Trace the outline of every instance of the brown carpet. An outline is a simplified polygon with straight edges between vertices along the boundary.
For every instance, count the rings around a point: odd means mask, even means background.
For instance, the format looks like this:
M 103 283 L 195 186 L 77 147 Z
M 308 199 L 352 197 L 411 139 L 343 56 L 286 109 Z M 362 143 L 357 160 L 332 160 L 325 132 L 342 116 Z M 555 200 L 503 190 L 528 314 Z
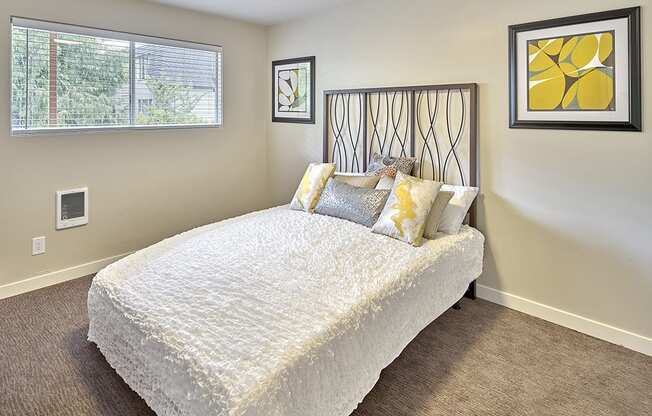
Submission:
M 355 416 L 519 415 L 652 415 L 652 358 L 481 300 L 464 300 L 462 311 L 449 310 L 421 333 L 383 374 L 377 385 L 355 412 Z M 86 341 L 87 322 L 86 297 L 91 278 L 87 277 L 0 301 L 0 415 L 76 415 L 106 415 L 110 416 L 153 415 L 147 406 L 108 365 L 93 344 Z

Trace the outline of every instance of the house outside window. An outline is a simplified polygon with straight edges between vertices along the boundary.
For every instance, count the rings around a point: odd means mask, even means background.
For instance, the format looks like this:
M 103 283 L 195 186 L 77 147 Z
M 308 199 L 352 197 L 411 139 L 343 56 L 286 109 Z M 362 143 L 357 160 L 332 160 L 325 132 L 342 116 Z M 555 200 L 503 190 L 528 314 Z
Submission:
M 137 75 L 139 80 L 143 80 L 146 79 L 147 73 L 147 69 L 149 61 L 149 55 L 142 55 L 136 57 L 137 67 Z
M 152 104 L 153 99 L 138 99 L 138 113 L 146 113 L 148 109 Z

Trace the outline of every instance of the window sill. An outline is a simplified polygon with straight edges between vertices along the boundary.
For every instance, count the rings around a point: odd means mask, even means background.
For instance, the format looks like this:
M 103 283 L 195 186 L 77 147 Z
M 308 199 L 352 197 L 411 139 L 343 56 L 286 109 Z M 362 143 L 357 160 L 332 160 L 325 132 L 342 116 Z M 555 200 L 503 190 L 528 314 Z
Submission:
M 79 133 L 101 133 L 121 131 L 154 130 L 184 129 L 211 128 L 221 128 L 224 124 L 197 124 L 195 125 L 170 125 L 124 126 L 77 127 L 72 127 L 25 129 L 11 129 L 11 136 L 24 136 L 47 135 L 74 134 Z

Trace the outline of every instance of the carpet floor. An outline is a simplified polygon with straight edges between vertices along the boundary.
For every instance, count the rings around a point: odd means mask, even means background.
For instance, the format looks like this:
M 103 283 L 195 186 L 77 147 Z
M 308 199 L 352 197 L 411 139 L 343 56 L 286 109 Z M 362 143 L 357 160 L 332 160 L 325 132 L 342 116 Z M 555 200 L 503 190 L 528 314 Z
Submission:
M 449 310 L 424 330 L 383 373 L 377 385 L 354 412 L 354 416 L 518 415 L 624 415 L 652 415 L 652 358 L 482 300 L 465 300 L 462 310 Z M 87 415 L 117 416 L 153 415 L 143 400 L 127 386 L 106 362 L 95 346 L 86 340 L 87 324 L 86 296 L 92 277 L 86 277 L 0 301 L 0 415 L 82 416 Z

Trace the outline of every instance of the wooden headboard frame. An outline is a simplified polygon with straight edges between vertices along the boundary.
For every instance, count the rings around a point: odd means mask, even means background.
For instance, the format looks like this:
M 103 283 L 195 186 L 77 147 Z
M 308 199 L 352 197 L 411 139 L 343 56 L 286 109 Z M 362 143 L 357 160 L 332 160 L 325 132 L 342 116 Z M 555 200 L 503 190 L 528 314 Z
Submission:
M 387 156 L 408 156 L 417 158 L 418 166 L 412 174 L 419 177 L 436 180 L 455 185 L 478 186 L 477 141 L 477 85 L 473 83 L 329 90 L 324 91 L 323 104 L 323 162 L 336 162 L 338 172 L 365 172 L 372 154 L 376 152 Z M 469 210 L 468 225 L 476 226 L 476 203 Z M 465 296 L 475 298 L 475 281 Z

